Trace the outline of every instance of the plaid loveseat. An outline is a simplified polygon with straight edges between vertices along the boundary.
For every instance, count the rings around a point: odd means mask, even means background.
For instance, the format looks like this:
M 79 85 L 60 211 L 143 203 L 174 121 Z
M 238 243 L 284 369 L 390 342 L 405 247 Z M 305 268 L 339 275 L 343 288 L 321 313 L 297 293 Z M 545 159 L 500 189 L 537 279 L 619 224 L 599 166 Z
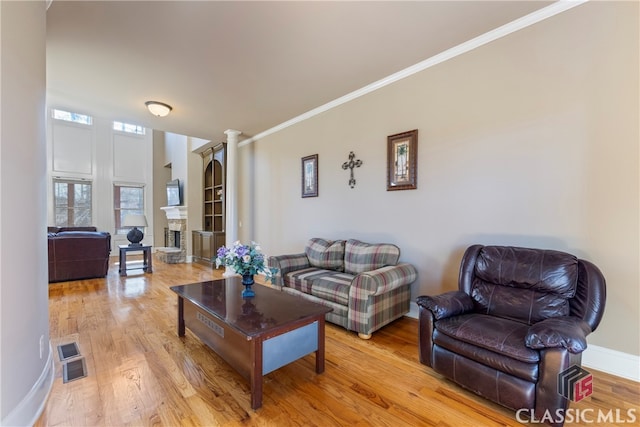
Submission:
M 410 286 L 417 278 L 417 270 L 409 263 L 399 263 L 400 249 L 392 244 L 370 244 L 353 239 L 332 241 L 320 238 L 311 238 L 307 244 L 304 253 L 269 257 L 269 266 L 278 268 L 277 284 L 281 290 L 330 307 L 334 310 L 326 315 L 326 320 L 358 333 L 361 338 L 368 339 L 373 332 L 409 312 Z

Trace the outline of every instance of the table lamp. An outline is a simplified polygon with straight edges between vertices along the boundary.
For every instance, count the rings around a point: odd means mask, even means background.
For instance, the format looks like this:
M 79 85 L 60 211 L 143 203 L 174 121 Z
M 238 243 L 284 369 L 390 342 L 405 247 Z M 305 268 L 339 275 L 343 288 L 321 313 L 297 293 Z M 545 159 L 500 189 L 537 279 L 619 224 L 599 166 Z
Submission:
M 141 242 L 144 236 L 143 231 L 142 231 L 136 227 L 147 227 L 147 223 L 145 215 L 134 214 L 125 216 L 122 226 L 125 227 L 133 227 L 127 234 L 127 238 L 130 242 L 129 246 L 142 246 Z

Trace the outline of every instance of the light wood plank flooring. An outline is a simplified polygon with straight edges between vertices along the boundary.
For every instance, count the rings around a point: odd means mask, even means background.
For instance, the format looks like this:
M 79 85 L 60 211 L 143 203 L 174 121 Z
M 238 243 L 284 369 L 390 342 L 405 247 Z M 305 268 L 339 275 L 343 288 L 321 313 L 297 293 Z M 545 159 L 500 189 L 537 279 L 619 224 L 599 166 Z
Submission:
M 107 278 L 50 284 L 50 333 L 54 353 L 60 344 L 77 342 L 82 356 L 86 359 L 87 377 L 66 383 L 62 382 L 62 364 L 55 355 L 56 378 L 45 409 L 35 426 L 347 426 L 519 426 L 514 413 L 465 391 L 419 363 L 417 349 L 418 320 L 403 318 L 375 333 L 370 341 L 360 340 L 355 333 L 327 323 L 326 340 L 326 371 L 322 374 L 315 374 L 315 357 L 310 355 L 265 376 L 263 407 L 255 411 L 250 408 L 249 383 L 190 333 L 181 339 L 176 332 L 177 298 L 169 286 L 219 278 L 221 273 L 195 264 L 168 265 L 155 260 L 153 275 L 134 270 L 125 278 L 118 277 L 117 266 L 112 265 Z M 583 410 L 633 409 L 640 421 L 640 384 L 598 372 L 594 375 L 594 394 L 571 407 Z M 574 425 L 593 425 L 591 416 Z

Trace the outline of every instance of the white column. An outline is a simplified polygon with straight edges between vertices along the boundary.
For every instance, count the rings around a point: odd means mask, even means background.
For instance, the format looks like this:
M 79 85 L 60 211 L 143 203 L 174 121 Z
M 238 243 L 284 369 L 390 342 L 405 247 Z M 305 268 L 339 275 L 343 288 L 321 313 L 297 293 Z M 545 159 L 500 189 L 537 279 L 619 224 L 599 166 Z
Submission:
M 238 158 L 237 153 L 238 137 L 242 132 L 230 129 L 224 132 L 227 136 L 227 141 L 226 154 L 227 158 L 226 163 L 226 196 L 225 204 L 226 208 L 225 213 L 225 239 L 227 247 L 231 247 L 238 239 Z M 228 266 L 225 271 L 224 276 L 231 276 L 236 273 Z

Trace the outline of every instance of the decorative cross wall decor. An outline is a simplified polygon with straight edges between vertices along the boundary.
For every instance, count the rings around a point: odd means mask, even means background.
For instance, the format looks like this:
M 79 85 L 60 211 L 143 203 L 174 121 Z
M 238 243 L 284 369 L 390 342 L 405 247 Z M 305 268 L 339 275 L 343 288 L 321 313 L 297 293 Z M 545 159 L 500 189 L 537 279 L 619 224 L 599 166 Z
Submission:
M 349 161 L 343 163 L 342 169 L 347 170 L 345 169 L 350 169 L 350 177 L 349 184 L 350 188 L 354 188 L 356 181 L 354 177 L 354 168 L 362 166 L 362 161 L 358 159 L 359 160 L 354 160 L 355 156 L 354 152 L 352 151 L 348 155 Z

